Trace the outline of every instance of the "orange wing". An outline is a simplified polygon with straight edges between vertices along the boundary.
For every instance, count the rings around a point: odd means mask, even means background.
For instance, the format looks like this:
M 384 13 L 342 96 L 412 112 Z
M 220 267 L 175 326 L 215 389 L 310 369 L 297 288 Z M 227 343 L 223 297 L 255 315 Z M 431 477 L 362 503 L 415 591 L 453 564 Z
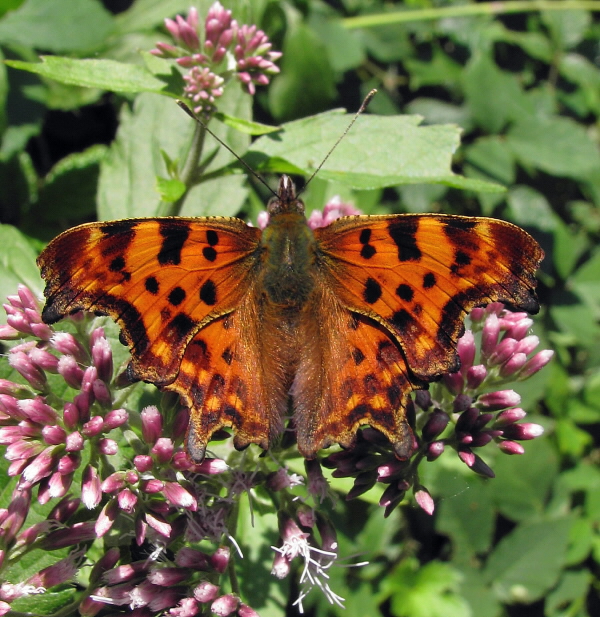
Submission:
M 454 348 L 464 328 L 463 319 L 472 308 L 495 301 L 502 301 L 517 309 L 535 313 L 539 308 L 535 294 L 535 273 L 543 257 L 543 252 L 535 240 L 520 228 L 500 220 L 444 215 L 394 215 L 396 216 L 346 217 L 314 231 L 318 244 L 318 264 L 326 282 L 346 308 L 375 320 L 389 332 L 401 347 L 408 367 L 418 380 L 430 381 L 438 375 L 458 370 L 458 358 Z
M 261 232 L 238 219 L 211 217 L 195 219 L 191 218 L 133 219 L 103 223 L 84 224 L 65 232 L 53 240 L 37 259 L 46 283 L 45 294 L 47 301 L 42 317 L 46 323 L 53 323 L 70 313 L 83 309 L 110 315 L 121 326 L 123 339 L 132 353 L 129 376 L 163 386 L 175 380 L 184 350 L 197 331 L 218 317 L 232 311 L 240 302 L 249 286 L 249 276 L 256 262 Z
M 165 388 L 179 393 L 190 409 L 190 427 L 187 439 L 188 452 L 194 460 L 202 460 L 208 442 L 215 431 L 223 427 L 231 427 L 235 430 L 234 445 L 240 449 L 253 442 L 266 449 L 283 430 L 283 415 L 287 410 L 290 381 L 281 360 L 284 353 L 268 334 L 273 330 L 263 327 L 264 322 L 259 295 L 252 285 L 234 312 L 213 321 L 197 333 L 186 348 L 177 378 Z
M 308 309 L 301 320 L 298 340 L 301 347 L 300 360 L 291 390 L 299 451 L 308 458 L 314 457 L 318 450 L 335 442 L 347 448 L 353 444 L 359 425 L 368 424 L 386 434 L 399 458 L 405 459 L 410 456 L 413 446 L 413 434 L 406 417 L 405 406 L 410 390 L 425 386 L 408 369 L 403 352 L 392 334 L 379 323 L 364 315 L 351 312 L 342 306 L 332 291 L 324 283 L 324 277 L 320 277 L 313 303 Z

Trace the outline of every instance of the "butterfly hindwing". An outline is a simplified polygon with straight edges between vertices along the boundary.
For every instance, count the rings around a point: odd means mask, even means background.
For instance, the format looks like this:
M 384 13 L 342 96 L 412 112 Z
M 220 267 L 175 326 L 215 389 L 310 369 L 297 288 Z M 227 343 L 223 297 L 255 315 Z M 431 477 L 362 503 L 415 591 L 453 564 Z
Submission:
M 310 459 L 322 448 L 336 442 L 348 448 L 354 441 L 359 426 L 367 424 L 386 435 L 400 458 L 407 459 L 413 449 L 413 433 L 407 421 L 405 408 L 409 392 L 424 385 L 408 370 L 402 350 L 392 335 L 376 321 L 364 315 L 346 310 L 326 286 L 319 285 L 314 297 L 315 303 L 301 323 L 298 340 L 301 347 L 300 360 L 292 390 L 294 413 L 299 451 Z M 328 315 L 328 320 L 322 320 L 322 315 Z
M 157 219 L 132 219 L 102 223 L 89 223 L 65 232 L 52 241 L 39 257 L 38 264 L 47 283 L 45 291 L 47 302 L 42 316 L 46 323 L 54 323 L 66 315 L 81 309 L 110 315 L 122 329 L 122 337 L 133 353 L 129 376 L 162 385 L 174 380 L 185 346 L 198 330 L 213 319 L 234 309 L 240 302 L 249 284 L 249 275 L 255 263 L 255 254 L 260 238 L 260 230 L 246 226 L 241 220 L 213 217 L 202 219 L 169 218 Z
M 417 378 L 427 380 L 458 368 L 455 343 L 463 330 L 463 319 L 473 307 L 499 300 L 521 310 L 537 313 L 538 305 L 535 296 L 535 271 L 544 255 L 539 246 L 526 232 L 511 224 L 489 218 L 475 218 L 446 215 L 394 215 L 396 216 L 348 217 L 337 220 L 330 225 L 316 230 L 320 267 L 332 289 L 345 307 L 368 316 L 377 321 L 392 334 L 402 348 L 409 368 Z

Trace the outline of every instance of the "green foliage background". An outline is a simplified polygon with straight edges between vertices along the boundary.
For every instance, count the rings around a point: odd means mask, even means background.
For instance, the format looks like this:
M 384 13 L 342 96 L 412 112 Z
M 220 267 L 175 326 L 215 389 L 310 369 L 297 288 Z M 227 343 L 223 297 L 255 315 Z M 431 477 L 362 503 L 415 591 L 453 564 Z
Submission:
M 231 121 L 210 126 L 254 167 L 264 172 L 310 174 L 348 122 L 339 112 L 301 120 L 307 116 L 342 107 L 354 111 L 371 87 L 379 90 L 368 111 L 378 115 L 417 114 L 424 118 L 361 118 L 304 196 L 309 207 L 321 207 L 333 193 L 352 200 L 367 213 L 432 211 L 503 217 L 528 229 L 547 251 L 540 275 L 541 312 L 534 330 L 556 353 L 554 362 L 535 378 L 518 386 L 526 410 L 547 429 L 544 438 L 528 444 L 522 458 L 485 452 L 498 478 L 482 481 L 452 455 L 422 466 L 423 481 L 437 501 L 436 515 L 429 517 L 409 503 L 384 521 L 375 496 L 339 505 L 334 513 L 342 556 L 359 554 L 372 563 L 360 569 L 333 568 L 331 587 L 346 599 L 346 610 L 334 608 L 314 594 L 308 608 L 316 615 L 424 617 L 503 616 L 587 617 L 600 614 L 600 429 L 600 37 L 599 2 L 384 2 L 380 0 L 296 1 L 247 0 L 223 2 L 240 22 L 257 23 L 283 52 L 282 73 L 256 95 L 255 108 L 233 83 L 218 109 L 230 117 L 284 125 L 284 133 L 262 135 L 251 146 L 248 134 L 261 132 L 248 123 L 240 133 Z M 177 186 L 172 170 L 186 155 L 194 129 L 172 100 L 181 94 L 181 78 L 144 53 L 166 37 L 162 19 L 188 11 L 190 0 L 136 0 L 132 3 L 91 0 L 5 0 L 0 3 L 0 50 L 9 63 L 0 65 L 0 295 L 12 294 L 20 281 L 40 293 L 42 286 L 34 261 L 37 251 L 59 231 L 87 220 L 157 215 Z M 202 182 L 186 195 L 182 215 L 256 215 L 266 198 L 240 171 L 228 153 L 210 144 L 211 161 Z M 264 615 L 281 615 L 288 599 L 265 578 L 258 586 L 251 572 L 241 572 L 248 602 Z M 275 519 L 266 515 L 243 541 L 262 536 L 262 548 L 276 542 Z M 211 3 L 196 2 L 201 17 Z M 271 558 L 263 551 L 264 570 L 268 573 Z M 245 549 L 261 560 L 258 545 Z M 41 53 L 50 57 L 32 67 Z

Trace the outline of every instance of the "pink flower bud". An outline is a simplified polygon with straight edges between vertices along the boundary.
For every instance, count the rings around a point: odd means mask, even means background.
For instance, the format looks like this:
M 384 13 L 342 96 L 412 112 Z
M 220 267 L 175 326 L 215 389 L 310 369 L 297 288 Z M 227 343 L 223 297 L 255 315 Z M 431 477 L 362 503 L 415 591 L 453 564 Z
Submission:
M 50 345 L 59 352 L 67 356 L 71 356 L 79 362 L 84 362 L 88 359 L 86 351 L 81 344 L 71 333 L 61 332 L 55 332 L 50 340 Z
M 112 350 L 110 344 L 106 338 L 100 337 L 93 343 L 91 351 L 92 357 L 92 361 L 98 372 L 98 378 L 103 381 L 108 383 L 112 379 L 113 371 L 113 365 Z
M 44 426 L 42 429 L 42 435 L 46 443 L 50 445 L 57 445 L 65 442 L 67 436 L 66 432 L 62 427 L 55 425 L 51 426 Z
M 470 367 L 467 371 L 466 377 L 467 387 L 472 390 L 477 390 L 481 385 L 487 376 L 487 370 L 485 366 L 480 364 Z
M 494 312 L 486 318 L 482 332 L 481 348 L 482 354 L 488 358 L 495 349 L 498 342 L 498 338 L 500 331 L 500 325 L 498 317 Z
M 109 585 L 119 585 L 130 581 L 146 573 L 148 568 L 148 562 L 144 561 L 138 561 L 111 568 L 103 574 L 103 581 Z
M 510 424 L 512 424 L 525 418 L 527 414 L 523 409 L 519 408 L 513 408 L 502 411 L 498 414 L 494 423 L 494 428 L 502 428 Z
M 112 396 L 110 391 L 107 385 L 102 380 L 98 379 L 93 382 L 92 387 L 92 391 L 95 398 L 100 404 L 107 406 L 111 405 L 112 401 Z
M 524 447 L 520 444 L 514 441 L 503 440 L 498 443 L 499 449 L 504 453 L 510 455 L 521 455 L 525 453 Z
M 53 335 L 53 330 L 47 325 L 43 323 L 31 323 L 30 326 L 32 335 L 37 338 L 44 341 L 48 341 Z
M 136 494 L 132 492 L 129 488 L 125 488 L 118 493 L 117 497 L 117 501 L 120 509 L 126 512 L 131 513 L 133 512 L 137 504 L 138 498 Z
M 230 557 L 230 552 L 229 548 L 222 546 L 217 549 L 209 559 L 211 565 L 217 572 L 221 574 L 225 572 L 228 566 L 229 561 Z
M 39 455 L 43 450 L 43 444 L 36 441 L 28 441 L 19 439 L 8 445 L 8 446 L 5 452 L 5 458 L 10 461 L 17 461 L 23 459 L 25 460 L 25 464 L 28 464 L 28 459 Z
M 54 409 L 45 403 L 43 398 L 38 396 L 34 399 L 24 399 L 17 402 L 18 406 L 30 421 L 40 424 L 55 424 L 58 420 L 58 415 Z
M 124 409 L 116 409 L 107 413 L 104 419 L 104 430 L 107 431 L 120 427 L 128 421 L 128 412 Z
M 160 586 L 171 587 L 169 586 L 177 585 L 187 579 L 190 573 L 183 569 L 175 567 L 156 567 L 148 574 L 147 579 L 150 583 Z
M 471 330 L 466 330 L 463 336 L 458 340 L 457 347 L 457 351 L 461 361 L 461 373 L 464 374 L 473 364 L 475 358 L 476 352 L 475 340 Z
M 164 484 L 163 493 L 168 501 L 175 506 L 184 508 L 193 511 L 197 511 L 197 501 L 188 491 L 179 484 L 175 482 L 165 482 Z
M 462 412 L 468 409 L 472 405 L 473 401 L 472 397 L 468 395 L 464 394 L 460 394 L 456 396 L 453 402 L 453 412 Z
M 506 439 L 513 440 L 530 440 L 540 436 L 545 432 L 541 425 L 533 423 L 521 423 L 519 424 L 510 424 L 503 429 L 503 435 Z
M 62 474 L 58 472 L 54 472 L 50 477 L 48 481 L 48 494 L 50 498 L 61 498 L 66 495 L 67 492 L 71 486 L 73 478 L 73 474 Z M 38 495 L 38 502 L 39 500 L 39 493 Z
M 155 406 L 148 406 L 142 410 L 141 414 L 142 428 L 142 433 L 144 441 L 149 444 L 154 444 L 160 438 L 162 431 L 162 417 L 157 407 Z
M 48 515 L 48 520 L 55 520 L 61 523 L 64 523 L 78 510 L 81 500 L 77 498 L 66 497 L 58 503 Z
M 520 340 L 524 338 L 533 324 L 533 322 L 530 318 L 526 317 L 514 323 L 509 327 L 506 333 L 506 336 L 509 336 L 517 340 Z
M 427 460 L 430 461 L 436 460 L 443 452 L 445 448 L 444 441 L 434 441 L 427 446 Z
M 69 386 L 75 389 L 79 389 L 81 388 L 84 372 L 79 365 L 76 359 L 70 355 L 65 355 L 58 360 L 57 371 Z
M 457 395 L 461 393 L 463 389 L 464 383 L 463 376 L 459 373 L 448 373 L 443 376 L 442 380 L 445 386 L 452 394 Z
M 10 353 L 8 359 L 10 366 L 16 370 L 33 388 L 40 391 L 44 390 L 47 381 L 44 372 L 32 363 L 28 356 L 23 352 Z
M 200 613 L 200 608 L 196 599 L 187 597 L 180 600 L 177 606 L 170 609 L 168 614 L 173 617 L 197 617 Z
M 146 493 L 150 494 L 154 494 L 158 493 L 162 491 L 164 487 L 164 483 L 157 479 L 150 479 L 142 481 L 142 490 Z
M 83 542 L 87 542 L 96 539 L 96 532 L 94 528 L 94 522 L 85 522 L 83 523 L 76 523 L 69 527 L 66 527 L 50 533 L 47 537 L 41 540 L 40 544 L 40 548 L 44 548 L 50 550 L 55 550 L 78 544 Z
M 104 419 L 100 416 L 95 416 L 84 424 L 82 430 L 82 434 L 86 437 L 90 438 L 99 435 L 102 431 L 104 427 Z
M 146 512 L 145 517 L 147 524 L 160 534 L 168 538 L 170 535 L 172 530 L 171 526 L 164 518 L 157 514 L 153 514 L 149 512 Z
M 193 593 L 194 597 L 198 602 L 203 603 L 207 603 L 213 601 L 217 596 L 219 592 L 219 587 L 207 581 L 203 581 L 194 589 Z
M 41 369 L 48 372 L 57 373 L 59 359 L 48 351 L 37 347 L 34 347 L 28 354 L 32 362 Z
M 102 497 L 101 482 L 96 468 L 89 464 L 85 469 L 83 473 L 81 494 L 82 502 L 88 509 L 94 509 L 100 502 Z
M 539 344 L 539 337 L 534 335 L 529 335 L 518 342 L 515 352 L 519 353 L 523 353 L 527 355 L 534 351 Z
M 249 606 L 243 603 L 240 603 L 237 613 L 238 617 L 260 617 L 258 613 L 253 609 Z
M 111 529 L 118 514 L 119 510 L 117 500 L 112 499 L 102 508 L 94 527 L 95 531 L 98 537 L 101 537 Z
M 174 451 L 174 447 L 172 442 L 170 438 L 161 437 L 156 440 L 156 444 L 152 447 L 151 452 L 155 456 L 159 463 L 163 464 L 170 461 Z
M 224 460 L 215 458 L 205 458 L 202 462 L 193 466 L 192 470 L 196 473 L 202 473 L 206 475 L 215 475 L 226 472 L 229 468 L 227 464 Z
M 517 340 L 510 338 L 504 338 L 494 349 L 488 358 L 488 366 L 497 366 L 502 364 L 508 360 L 515 351 L 518 344 Z
M 435 505 L 433 499 L 429 493 L 425 488 L 422 487 L 414 492 L 415 499 L 417 503 L 427 514 L 432 515 L 435 509 Z
M 445 412 L 436 409 L 430 416 L 422 430 L 422 436 L 427 441 L 431 441 L 440 435 L 445 429 L 449 421 L 449 416 Z
M 98 443 L 98 448 L 100 453 L 107 456 L 114 455 L 118 453 L 118 445 L 116 441 L 112 439 L 108 438 L 101 438 Z
M 40 432 L 39 427 L 28 425 L 24 422 L 19 425 L 0 426 L 0 445 L 8 445 L 24 438 L 39 437 Z
M 58 461 L 56 467 L 57 471 L 63 475 L 69 475 L 74 473 L 74 472 L 79 466 L 81 462 L 80 456 L 76 453 L 71 453 L 61 457 Z
M 494 410 L 499 410 L 519 405 L 521 401 L 520 395 L 513 390 L 503 390 L 484 394 L 479 397 L 478 401 L 485 409 Z
M 55 446 L 49 446 L 40 453 L 36 457 L 23 471 L 22 478 L 28 485 L 32 486 L 51 473 L 51 471 L 54 466 L 54 460 Z
M 136 455 L 133 460 L 136 470 L 141 473 L 144 473 L 151 470 L 154 464 L 153 458 L 149 455 Z
M 76 431 L 66 436 L 65 442 L 66 446 L 65 448 L 67 452 L 76 452 L 82 450 L 84 446 L 84 439 L 82 435 L 77 431 Z
M 211 605 L 211 611 L 219 617 L 227 617 L 233 613 L 238 608 L 239 604 L 239 599 L 232 594 L 226 594 L 216 599 Z
M 527 361 L 527 356 L 522 353 L 515 353 L 505 364 L 501 366 L 500 371 L 500 376 L 506 378 L 516 374 L 524 365 Z
M 175 554 L 175 562 L 178 567 L 204 571 L 208 571 L 210 568 L 209 560 L 207 555 L 199 550 L 187 547 L 183 547 Z M 201 600 L 204 602 L 210 600 Z
M 125 477 L 125 471 L 118 471 L 113 473 L 103 480 L 101 484 L 101 488 L 102 492 L 110 494 L 121 490 L 125 488 L 126 484 Z
M 63 409 L 63 420 L 67 429 L 72 430 L 78 425 L 80 416 L 78 407 L 74 403 L 66 402 Z
M 519 380 L 524 380 L 536 373 L 549 363 L 555 352 L 551 350 L 541 350 L 525 363 L 518 376 Z

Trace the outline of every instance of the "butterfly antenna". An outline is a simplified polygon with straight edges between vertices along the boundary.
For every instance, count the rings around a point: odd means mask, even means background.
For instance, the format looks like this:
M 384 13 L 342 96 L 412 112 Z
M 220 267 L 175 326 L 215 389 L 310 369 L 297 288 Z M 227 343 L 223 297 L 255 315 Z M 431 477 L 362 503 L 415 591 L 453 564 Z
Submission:
M 277 194 L 261 176 L 254 170 L 230 147 L 209 128 L 206 123 L 199 119 L 183 101 L 178 99 L 176 102 L 181 109 L 194 120 L 220 144 L 224 147 L 257 179 L 277 198 Z
M 366 96 L 357 112 L 356 113 L 350 123 L 331 148 L 316 169 L 309 178 L 302 189 L 303 192 L 308 185 L 318 173 L 333 152 L 352 127 L 358 118 L 366 109 L 377 92 L 377 89 L 372 89 Z

